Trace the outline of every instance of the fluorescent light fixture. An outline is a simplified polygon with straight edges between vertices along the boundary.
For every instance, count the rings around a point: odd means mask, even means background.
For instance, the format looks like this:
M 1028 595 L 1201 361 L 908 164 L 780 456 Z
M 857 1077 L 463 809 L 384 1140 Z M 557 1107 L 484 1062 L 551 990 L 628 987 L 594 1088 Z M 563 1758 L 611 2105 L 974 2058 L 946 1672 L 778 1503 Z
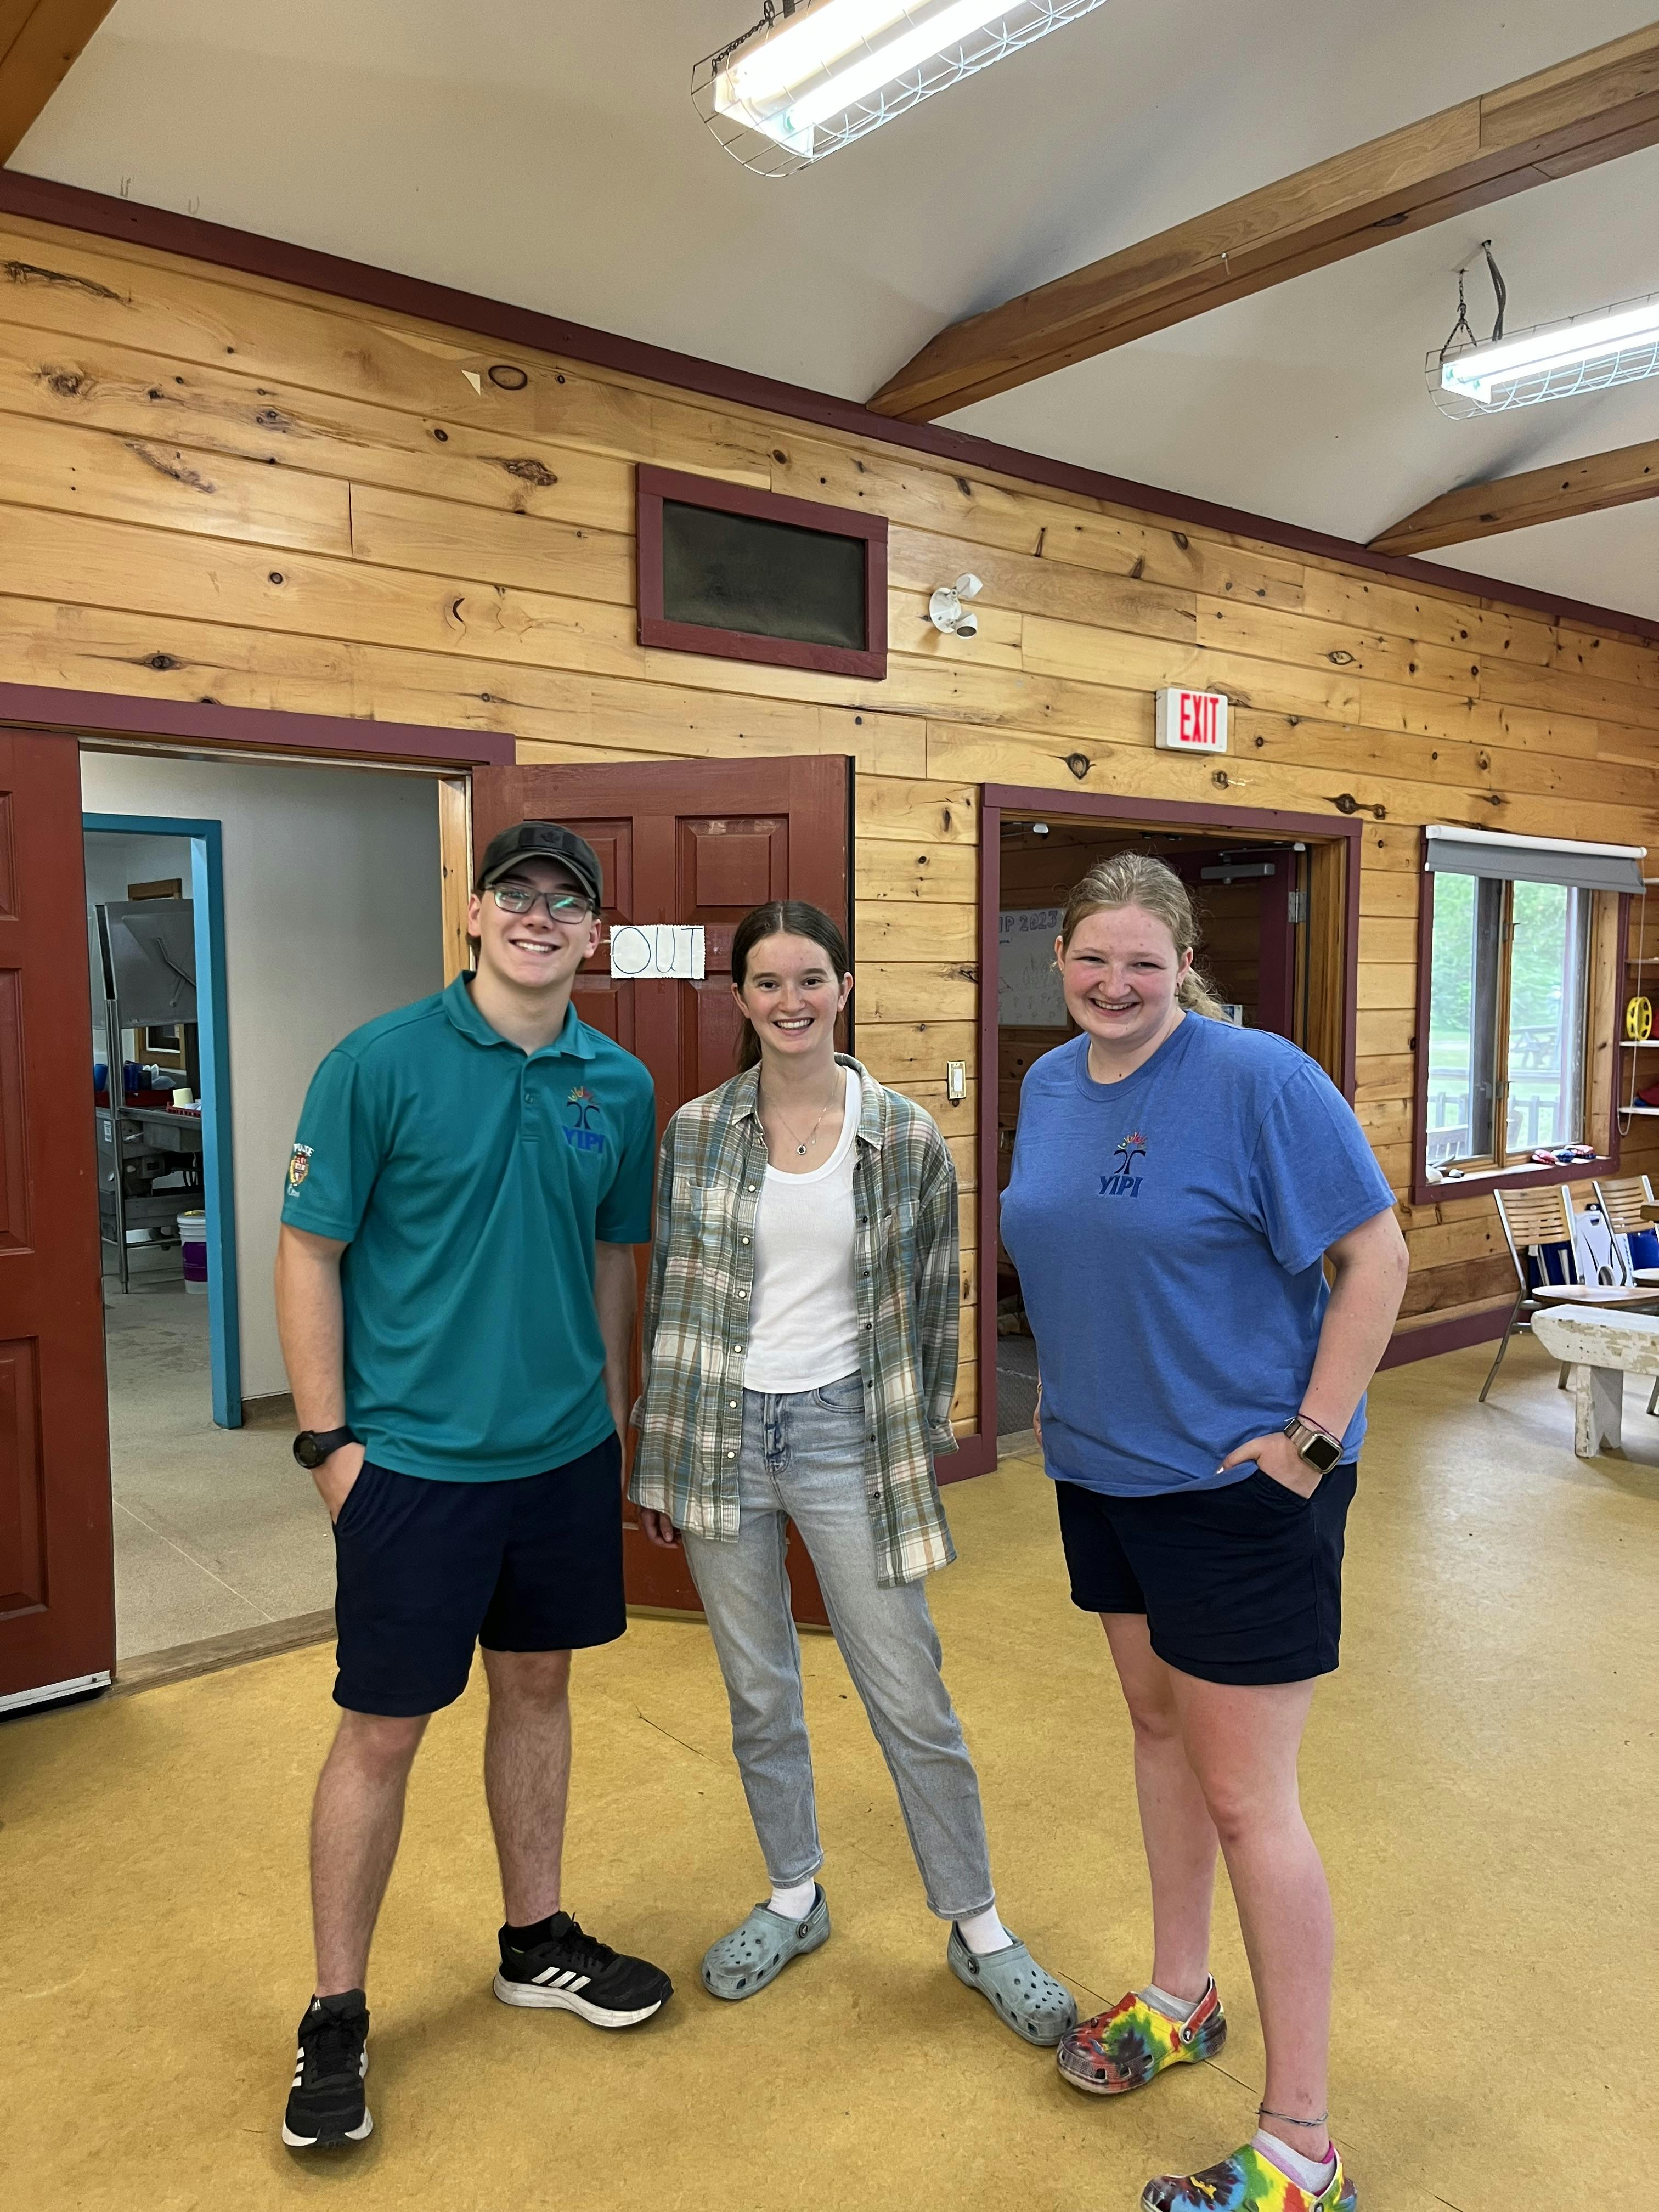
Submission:
M 1443 411 L 1455 418 L 1510 410 L 1640 380 L 1659 371 L 1659 294 L 1442 354 L 1431 353 L 1426 366 L 1431 391 Z
M 754 29 L 698 64 L 693 74 L 693 102 L 712 131 L 732 155 L 760 175 L 786 175 L 828 155 L 951 85 L 1105 3 L 1103 0 L 801 0 L 781 14 L 785 0 L 768 0 L 764 19 Z

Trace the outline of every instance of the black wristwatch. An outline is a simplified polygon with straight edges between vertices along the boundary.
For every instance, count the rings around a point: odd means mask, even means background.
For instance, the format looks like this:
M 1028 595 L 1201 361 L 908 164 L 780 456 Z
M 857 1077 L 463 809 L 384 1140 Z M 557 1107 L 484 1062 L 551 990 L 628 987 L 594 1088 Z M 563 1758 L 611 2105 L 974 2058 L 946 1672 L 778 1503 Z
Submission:
M 1329 1472 L 1342 1459 L 1342 1440 L 1314 1425 L 1298 1413 L 1284 1423 L 1283 1431 L 1291 1440 L 1299 1456 L 1321 1474 Z
M 313 1472 L 321 1466 L 328 1457 L 344 1445 L 357 1441 L 349 1426 L 342 1426 L 325 1431 L 302 1431 L 295 1436 L 292 1447 L 294 1458 L 304 1468 Z

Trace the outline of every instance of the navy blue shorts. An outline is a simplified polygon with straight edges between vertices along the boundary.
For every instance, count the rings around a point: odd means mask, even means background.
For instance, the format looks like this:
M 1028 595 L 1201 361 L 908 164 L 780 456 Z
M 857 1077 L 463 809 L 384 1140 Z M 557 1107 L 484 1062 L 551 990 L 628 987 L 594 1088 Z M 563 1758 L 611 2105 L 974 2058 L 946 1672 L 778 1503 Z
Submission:
M 1178 1671 L 1220 1684 L 1261 1685 L 1304 1680 L 1337 1668 L 1346 1520 L 1357 1486 L 1357 1466 L 1351 1462 L 1328 1471 L 1308 1500 L 1257 1468 L 1230 1485 L 1138 1497 L 1109 1496 L 1060 1480 L 1055 1483 L 1060 1528 L 1074 1604 L 1089 1612 L 1145 1613 L 1153 1653 Z
M 507 1480 L 459 1482 L 409 1476 L 366 1462 L 336 1521 L 337 1666 L 334 1699 L 348 1711 L 408 1717 L 433 1712 L 459 1699 L 466 1686 L 475 1644 L 499 1651 L 563 1650 L 608 1644 L 625 1632 L 620 1443 L 615 1434 L 575 1462 L 538 1475 Z

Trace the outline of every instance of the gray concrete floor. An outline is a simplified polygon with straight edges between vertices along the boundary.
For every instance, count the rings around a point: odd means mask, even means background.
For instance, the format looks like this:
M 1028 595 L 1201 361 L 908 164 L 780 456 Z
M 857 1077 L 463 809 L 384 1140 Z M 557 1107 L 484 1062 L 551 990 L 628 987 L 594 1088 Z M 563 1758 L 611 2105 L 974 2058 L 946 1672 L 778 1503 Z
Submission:
M 291 1423 L 284 1417 L 234 1431 L 216 1428 L 211 1419 L 207 1298 L 184 1291 L 177 1249 L 134 1246 L 127 1294 L 112 1276 L 104 1282 L 113 1480 L 118 1654 L 122 1659 L 329 1607 L 334 1596 L 330 1526 L 312 1484 L 291 1457 Z
M 1000 1434 L 1005 1437 L 1032 1428 L 1037 1400 L 1037 1354 L 1035 1341 L 1030 1335 L 999 1336 L 997 1348 L 998 1404 L 997 1424 Z

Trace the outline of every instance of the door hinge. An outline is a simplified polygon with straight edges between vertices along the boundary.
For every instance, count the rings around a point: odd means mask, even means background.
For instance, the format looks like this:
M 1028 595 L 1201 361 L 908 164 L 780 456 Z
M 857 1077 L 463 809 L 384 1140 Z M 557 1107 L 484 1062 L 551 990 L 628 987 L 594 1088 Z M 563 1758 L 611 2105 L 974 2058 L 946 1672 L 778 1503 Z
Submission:
M 1309 892 L 1305 890 L 1293 890 L 1289 893 L 1288 916 L 1291 926 L 1305 924 L 1309 917 Z

